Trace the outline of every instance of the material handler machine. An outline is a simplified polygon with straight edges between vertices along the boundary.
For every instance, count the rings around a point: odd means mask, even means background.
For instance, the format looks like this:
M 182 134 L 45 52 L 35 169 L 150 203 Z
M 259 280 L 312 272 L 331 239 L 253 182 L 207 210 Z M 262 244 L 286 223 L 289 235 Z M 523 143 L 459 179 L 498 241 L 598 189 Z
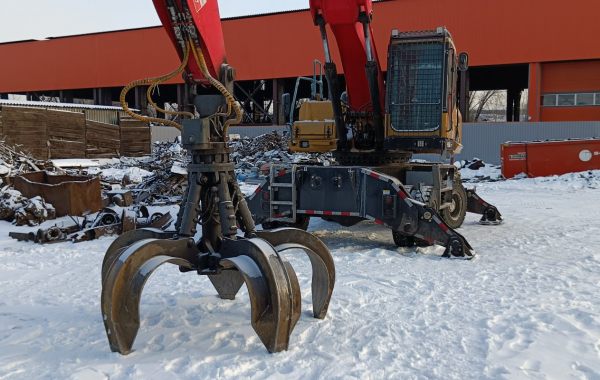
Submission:
M 241 121 L 241 108 L 232 95 L 235 72 L 227 63 L 217 0 L 153 0 L 154 6 L 182 61 L 176 70 L 164 76 L 131 82 L 121 93 L 121 103 L 129 116 L 145 121 L 168 125 L 181 129 L 183 146 L 190 154 L 187 189 L 181 204 L 174 232 L 150 229 L 141 229 L 123 234 L 109 247 L 103 260 L 101 306 L 104 323 L 111 349 L 122 354 L 130 353 L 140 325 L 139 304 L 144 284 L 152 273 L 164 263 L 174 264 L 182 271 L 208 276 L 221 299 L 233 299 L 245 282 L 249 294 L 252 326 L 270 353 L 288 349 L 290 336 L 300 316 L 300 289 L 294 270 L 281 253 L 304 251 L 311 261 L 313 314 L 315 318 L 325 318 L 335 282 L 334 262 L 327 247 L 311 233 L 288 225 L 305 227 L 313 215 L 348 225 L 367 219 L 391 227 L 396 244 L 407 246 L 417 243 L 438 244 L 446 247 L 443 256 L 469 258 L 473 253 L 467 241 L 454 230 L 462 223 L 466 210 L 481 213 L 483 222 L 494 223 L 502 220 L 496 209 L 462 187 L 458 170 L 452 165 L 409 162 L 413 153 L 455 154 L 460 150 L 461 127 L 460 114 L 456 107 L 456 79 L 459 63 L 449 33 L 443 29 L 431 32 L 409 33 L 392 32 L 389 49 L 387 81 L 381 69 L 371 30 L 372 0 L 310 0 L 311 12 L 316 25 L 320 28 L 325 54 L 325 71 L 329 89 L 329 102 L 318 97 L 300 106 L 300 119 L 292 125 L 291 150 L 297 152 L 334 152 L 338 166 L 301 165 L 272 165 L 269 177 L 262 181 L 253 195 L 245 198 L 237 182 L 227 145 L 228 127 Z M 151 100 L 155 87 L 181 74 L 190 88 L 192 109 L 180 111 L 166 111 Z M 124 100 L 127 92 L 137 86 L 147 86 L 147 100 L 160 112 L 182 116 L 182 122 L 141 116 L 131 111 Z M 347 92 L 343 92 L 331 54 L 326 29 L 328 24 L 338 41 L 346 79 Z M 284 227 L 257 231 L 255 221 L 266 227 L 280 225 Z

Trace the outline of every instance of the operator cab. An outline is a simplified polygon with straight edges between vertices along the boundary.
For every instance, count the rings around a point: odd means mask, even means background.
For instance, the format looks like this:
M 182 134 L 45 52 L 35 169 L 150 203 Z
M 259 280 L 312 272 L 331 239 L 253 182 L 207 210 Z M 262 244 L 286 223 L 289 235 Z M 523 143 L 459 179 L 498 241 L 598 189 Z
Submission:
M 421 153 L 433 153 L 443 155 L 451 155 L 461 153 L 462 118 L 457 106 L 457 87 L 458 71 L 466 71 L 468 63 L 468 56 L 465 52 L 457 56 L 455 46 L 450 33 L 446 28 L 440 27 L 435 30 L 411 32 L 392 31 L 388 51 L 388 68 L 386 81 L 384 122 L 385 132 L 383 144 L 384 150 L 388 152 Z M 334 151 L 338 149 L 338 138 L 331 101 L 313 100 L 301 104 L 298 120 L 294 122 L 290 120 L 292 140 L 290 146 L 291 152 L 319 152 Z M 374 141 L 376 132 L 370 120 L 372 116 L 350 110 L 342 99 L 342 106 L 345 110 L 348 133 L 352 151 L 367 152 L 375 149 L 368 143 Z
M 461 151 L 462 118 L 457 106 L 457 84 L 459 65 L 455 46 L 450 33 L 447 29 L 441 27 L 434 30 L 428 31 L 406 32 L 392 31 L 388 53 L 388 66 L 386 86 L 386 131 L 384 145 L 386 150 L 410 151 L 416 153 L 456 154 Z M 462 53 L 462 69 L 466 70 L 467 55 Z

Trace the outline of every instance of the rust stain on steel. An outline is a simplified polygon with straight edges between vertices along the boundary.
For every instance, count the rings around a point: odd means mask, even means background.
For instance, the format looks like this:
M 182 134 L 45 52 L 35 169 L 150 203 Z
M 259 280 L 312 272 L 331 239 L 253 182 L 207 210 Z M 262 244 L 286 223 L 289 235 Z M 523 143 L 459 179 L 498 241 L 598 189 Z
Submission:
M 97 177 L 62 175 L 53 175 L 43 171 L 21 174 L 20 176 L 12 177 L 11 182 L 15 189 L 19 191 L 25 196 L 31 198 L 37 196 L 41 196 L 46 202 L 50 203 L 55 207 L 57 216 L 74 215 L 83 215 L 96 212 L 102 208 L 101 191 L 100 179 Z

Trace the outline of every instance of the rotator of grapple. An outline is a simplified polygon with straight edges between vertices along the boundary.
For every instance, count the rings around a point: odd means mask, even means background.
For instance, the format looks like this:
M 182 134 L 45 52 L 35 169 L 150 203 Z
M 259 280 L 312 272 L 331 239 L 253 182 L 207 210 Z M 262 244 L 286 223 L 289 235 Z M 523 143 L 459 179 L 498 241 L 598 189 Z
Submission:
M 178 265 L 182 272 L 194 271 L 201 275 L 207 275 L 222 299 L 234 299 L 243 284 L 247 285 L 251 306 L 251 325 L 269 352 L 277 352 L 288 348 L 291 333 L 300 316 L 300 287 L 294 270 L 279 252 L 291 250 L 303 250 L 310 259 L 313 273 L 312 296 L 314 318 L 325 318 L 335 282 L 335 270 L 332 257 L 326 246 L 313 235 L 304 231 L 290 228 L 266 232 L 257 232 L 245 199 L 235 179 L 234 167 L 229 158 L 229 147 L 210 131 L 215 124 L 214 118 L 184 120 L 182 138 L 184 146 L 191 154 L 192 160 L 188 167 L 188 184 L 178 217 L 175 234 L 149 229 L 135 230 L 122 235 L 107 249 L 102 270 L 102 293 L 101 304 L 104 323 L 111 349 L 127 355 L 131 350 L 140 325 L 139 304 L 143 288 L 150 275 L 163 263 Z M 197 224 L 202 224 L 202 237 L 197 241 L 195 237 Z M 244 231 L 245 237 L 237 237 L 238 226 Z

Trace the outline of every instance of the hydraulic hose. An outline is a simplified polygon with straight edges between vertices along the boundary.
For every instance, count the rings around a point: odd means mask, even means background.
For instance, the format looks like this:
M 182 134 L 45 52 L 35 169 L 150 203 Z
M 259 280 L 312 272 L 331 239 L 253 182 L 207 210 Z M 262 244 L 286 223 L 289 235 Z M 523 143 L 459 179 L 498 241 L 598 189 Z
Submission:
M 126 101 L 126 96 L 133 88 L 146 85 L 150 85 L 146 93 L 149 104 L 159 111 L 166 114 L 187 116 L 194 117 L 192 113 L 180 111 L 168 111 L 161 108 L 153 101 L 151 96 L 153 89 L 160 84 L 171 79 L 184 71 L 187 65 L 191 51 L 199 68 L 207 80 L 225 97 L 227 105 L 227 112 L 219 116 L 230 117 L 232 108 L 236 117 L 227 119 L 223 126 L 223 138 L 227 140 L 227 132 L 230 125 L 239 123 L 242 119 L 242 111 L 239 105 L 233 96 L 222 83 L 211 75 L 208 69 L 203 53 L 194 44 L 190 39 L 186 45 L 183 59 L 179 67 L 172 72 L 162 76 L 133 81 L 123 88 L 120 95 L 120 103 L 126 113 L 134 119 L 149 123 L 151 122 L 171 126 L 181 130 L 182 126 L 177 122 L 160 118 L 143 116 L 135 113 L 130 109 Z
M 152 98 L 152 94 L 157 86 L 158 86 L 165 81 L 157 81 L 147 88 L 147 99 L 149 104 L 153 106 L 156 110 L 165 114 L 174 115 L 179 116 L 179 115 L 183 116 L 187 116 L 194 119 L 195 115 L 193 113 L 184 111 L 173 111 L 167 110 L 162 108 L 154 102 Z
M 184 52 L 184 57 L 179 67 L 171 73 L 158 77 L 133 81 L 123 88 L 120 95 L 120 102 L 123 109 L 128 115 L 137 120 L 149 123 L 151 122 L 171 126 L 181 130 L 182 126 L 178 123 L 174 121 L 159 118 L 143 116 L 135 113 L 130 109 L 126 101 L 126 96 L 130 90 L 136 87 L 147 85 L 151 85 L 147 93 L 148 101 L 158 110 L 167 114 L 192 115 L 189 113 L 163 110 L 152 101 L 150 96 L 152 88 L 161 83 L 170 79 L 183 72 L 188 63 L 191 43 L 188 43 Z
M 190 41 L 191 50 L 198 66 L 205 77 L 209 82 L 212 85 L 225 97 L 229 111 L 232 107 L 235 113 L 235 118 L 226 120 L 223 127 L 223 136 L 224 140 L 227 140 L 227 131 L 230 125 L 239 123 L 242 119 L 242 111 L 239 105 L 233 96 L 221 82 L 214 78 L 213 78 L 208 69 L 203 53 L 197 49 L 195 45 Z

